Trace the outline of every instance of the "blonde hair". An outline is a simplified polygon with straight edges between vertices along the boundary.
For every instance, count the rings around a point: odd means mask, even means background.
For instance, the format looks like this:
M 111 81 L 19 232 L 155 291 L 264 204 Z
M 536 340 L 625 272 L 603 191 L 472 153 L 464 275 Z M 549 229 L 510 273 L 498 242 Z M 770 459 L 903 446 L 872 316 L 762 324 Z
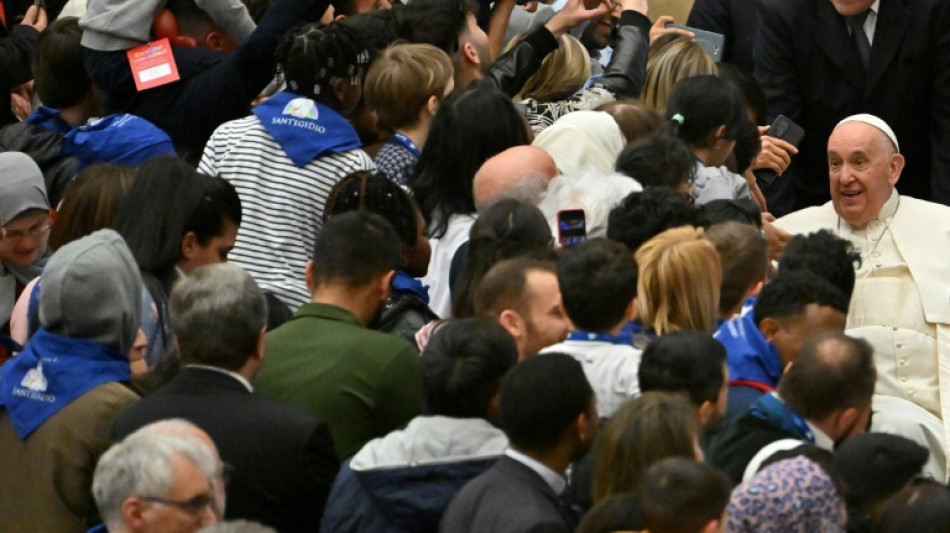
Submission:
M 403 44 L 394 45 L 380 52 L 370 65 L 363 88 L 363 93 L 368 104 L 376 110 L 379 122 L 384 126 L 395 129 L 412 125 L 418 120 L 420 111 L 425 107 L 430 97 L 434 96 L 441 101 L 446 87 L 455 74 L 451 58 L 442 50 L 430 44 Z
M 718 75 L 718 67 L 713 59 L 693 40 L 676 34 L 669 34 L 656 39 L 650 46 L 641 99 L 644 104 L 661 112 L 665 109 L 673 87 L 679 80 L 697 75 Z
M 543 103 L 557 101 L 567 98 L 582 88 L 591 75 L 590 57 L 585 47 L 574 37 L 568 34 L 564 34 L 559 39 L 559 45 L 557 49 L 546 56 L 543 60 L 541 66 L 524 84 L 520 92 L 516 95 L 515 100 L 533 99 Z M 507 48 L 510 49 L 527 36 L 529 32 L 525 32 L 512 39 Z
M 639 269 L 637 298 L 640 317 L 645 327 L 653 329 L 657 335 L 683 330 L 693 330 L 712 333 L 716 326 L 722 274 L 719 257 L 713 244 L 707 239 L 703 230 L 687 226 L 668 230 L 647 241 L 637 251 L 635 256 Z

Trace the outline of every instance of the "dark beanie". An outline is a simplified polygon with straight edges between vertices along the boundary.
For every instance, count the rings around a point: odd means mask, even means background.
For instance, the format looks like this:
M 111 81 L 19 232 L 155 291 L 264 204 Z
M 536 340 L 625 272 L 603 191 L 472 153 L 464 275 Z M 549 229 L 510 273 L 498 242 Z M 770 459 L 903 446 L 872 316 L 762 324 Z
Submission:
M 846 485 L 846 501 L 851 506 L 863 509 L 870 504 L 883 499 L 895 493 L 920 474 L 923 466 L 929 458 L 929 450 L 913 441 L 903 437 L 881 433 L 869 433 L 848 438 L 834 452 L 833 465 L 836 472 Z

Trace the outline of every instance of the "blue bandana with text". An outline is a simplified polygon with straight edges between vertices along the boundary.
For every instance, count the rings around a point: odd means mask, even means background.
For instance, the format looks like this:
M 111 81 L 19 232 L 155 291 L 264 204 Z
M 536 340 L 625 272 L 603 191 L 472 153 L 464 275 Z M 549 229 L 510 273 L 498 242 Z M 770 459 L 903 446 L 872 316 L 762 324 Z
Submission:
M 345 118 L 332 109 L 311 99 L 287 92 L 280 92 L 254 108 L 253 112 L 265 129 L 297 167 L 303 167 L 322 155 L 338 153 L 359 148 L 362 144 L 355 130 Z
M 102 384 L 131 379 L 130 364 L 127 356 L 118 350 L 93 341 L 60 337 L 40 328 L 28 342 L 23 351 L 0 368 L 0 405 L 4 406 L 20 439 L 24 440 L 47 420 L 71 402 L 86 392 Z

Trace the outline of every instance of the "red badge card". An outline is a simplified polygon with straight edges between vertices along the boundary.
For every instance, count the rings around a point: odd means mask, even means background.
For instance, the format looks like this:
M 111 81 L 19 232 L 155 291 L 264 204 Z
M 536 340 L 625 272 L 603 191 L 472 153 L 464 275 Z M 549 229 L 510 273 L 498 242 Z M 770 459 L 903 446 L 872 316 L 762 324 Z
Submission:
M 133 74 L 137 90 L 141 91 L 171 83 L 180 79 L 180 78 L 168 38 L 163 39 L 143 46 L 127 50 L 127 55 Z

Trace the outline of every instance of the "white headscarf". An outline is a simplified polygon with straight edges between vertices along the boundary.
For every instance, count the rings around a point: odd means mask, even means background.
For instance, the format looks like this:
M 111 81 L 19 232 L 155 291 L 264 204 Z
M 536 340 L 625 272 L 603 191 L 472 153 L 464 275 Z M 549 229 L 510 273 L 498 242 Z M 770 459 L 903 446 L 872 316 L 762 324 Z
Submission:
M 591 111 L 575 111 L 562 117 L 540 133 L 534 140 L 533 145 L 543 149 L 551 155 L 562 174 L 575 174 L 587 167 L 592 167 L 603 173 L 612 173 L 617 158 L 624 145 L 624 141 L 620 128 L 612 116 L 605 112 Z

